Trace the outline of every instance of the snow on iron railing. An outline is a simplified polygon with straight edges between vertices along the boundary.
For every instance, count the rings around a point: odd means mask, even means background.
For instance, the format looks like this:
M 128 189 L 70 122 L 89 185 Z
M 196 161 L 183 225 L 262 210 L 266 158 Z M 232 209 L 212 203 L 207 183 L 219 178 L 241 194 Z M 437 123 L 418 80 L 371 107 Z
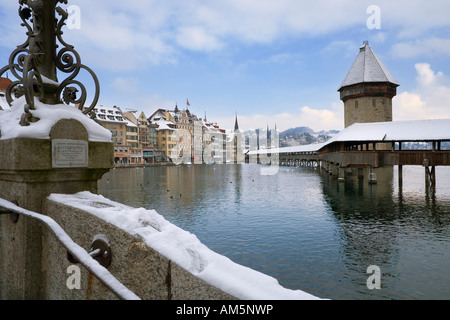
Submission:
M 0 213 L 13 213 L 25 216 L 33 219 L 39 221 L 44 224 L 66 250 L 82 265 L 91 273 L 112 292 L 119 298 L 123 300 L 139 300 L 141 299 L 127 288 L 120 282 L 104 267 L 98 262 L 85 250 L 73 241 L 63 229 L 50 217 L 24 209 L 10 202 L 0 198 L 0 208 L 6 209 L 5 211 Z

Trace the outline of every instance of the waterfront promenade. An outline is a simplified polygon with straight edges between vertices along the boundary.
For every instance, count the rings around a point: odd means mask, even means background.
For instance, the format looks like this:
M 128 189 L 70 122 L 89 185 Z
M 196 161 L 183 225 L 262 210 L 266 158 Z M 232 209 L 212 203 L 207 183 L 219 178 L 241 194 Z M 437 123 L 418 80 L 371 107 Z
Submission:
M 131 163 L 126 164 L 122 163 L 115 163 L 114 166 L 116 168 L 136 168 L 155 167 L 161 167 L 174 166 L 176 165 L 172 162 L 158 162 L 156 163 L 137 163 L 139 164 Z

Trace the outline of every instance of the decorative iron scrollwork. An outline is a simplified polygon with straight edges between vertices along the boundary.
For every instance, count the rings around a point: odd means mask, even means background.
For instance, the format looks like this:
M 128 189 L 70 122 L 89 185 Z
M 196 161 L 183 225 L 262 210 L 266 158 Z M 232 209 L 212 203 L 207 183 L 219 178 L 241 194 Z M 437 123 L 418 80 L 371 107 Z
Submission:
M 19 15 L 22 21 L 21 25 L 27 29 L 27 40 L 13 51 L 10 56 L 8 65 L 0 69 L 0 77 L 8 72 L 17 79 L 11 83 L 5 93 L 6 100 L 10 106 L 18 98 L 25 96 L 26 103 L 20 124 L 25 126 L 40 119 L 32 117 L 30 110 L 34 110 L 35 97 L 42 102 L 49 104 L 57 104 L 62 103 L 76 106 L 85 114 L 89 115 L 96 105 L 99 99 L 100 89 L 98 78 L 92 70 L 81 63 L 81 57 L 72 45 L 67 44 L 62 38 L 62 29 L 68 18 L 68 13 L 57 4 L 67 4 L 69 0 L 19 0 Z M 85 85 L 76 79 L 82 69 L 92 76 L 95 88 L 95 93 L 91 104 L 86 107 L 87 91 Z M 69 75 L 60 83 L 57 78 L 58 71 Z M 56 13 L 61 17 L 56 19 Z

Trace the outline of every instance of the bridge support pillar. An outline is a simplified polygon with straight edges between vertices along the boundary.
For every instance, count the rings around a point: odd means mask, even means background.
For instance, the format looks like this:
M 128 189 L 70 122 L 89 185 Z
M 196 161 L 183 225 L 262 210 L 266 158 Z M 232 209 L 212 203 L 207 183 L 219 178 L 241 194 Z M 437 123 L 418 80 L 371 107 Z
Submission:
M 339 169 L 338 165 L 334 164 L 332 164 L 331 173 L 332 178 L 335 179 L 337 178 L 339 173 Z
M 425 179 L 426 187 L 432 189 L 432 190 L 435 189 L 436 185 L 436 179 L 435 166 L 427 167 L 429 166 L 425 167 Z
M 371 167 L 369 173 L 369 184 L 376 184 L 377 182 L 376 171 L 375 169 Z
M 342 182 L 341 183 L 345 182 L 345 170 L 347 170 L 341 167 L 338 167 L 338 182 Z
M 358 168 L 358 179 L 364 179 L 364 169 L 362 168 Z
M 327 175 L 328 173 L 331 177 L 332 173 L 333 164 L 329 162 L 327 164 Z

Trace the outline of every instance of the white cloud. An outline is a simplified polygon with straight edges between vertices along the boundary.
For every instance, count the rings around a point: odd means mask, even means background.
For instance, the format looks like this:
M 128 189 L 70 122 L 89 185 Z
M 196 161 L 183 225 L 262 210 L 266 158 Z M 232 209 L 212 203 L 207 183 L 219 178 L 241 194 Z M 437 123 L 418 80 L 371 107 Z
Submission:
M 96 62 L 102 66 L 120 70 L 135 70 L 141 67 L 142 62 L 151 64 L 170 63 L 176 62 L 180 55 L 180 50 L 185 49 L 208 52 L 228 49 L 236 43 L 247 45 L 252 44 L 271 44 L 276 41 L 293 37 L 308 37 L 338 32 L 350 28 L 366 29 L 367 11 L 369 3 L 351 0 L 331 1 L 320 0 L 307 2 L 295 0 L 218 0 L 205 2 L 198 0 L 186 1 L 178 0 L 164 1 L 134 0 L 128 3 L 117 0 L 102 1 L 78 0 L 76 4 L 81 8 L 82 30 L 64 31 L 80 51 L 85 52 Z M 450 26 L 448 15 L 450 8 L 450 2 L 446 0 L 437 0 L 430 2 L 416 0 L 408 1 L 386 1 L 382 0 L 377 3 L 381 8 L 382 30 L 375 35 L 374 41 L 384 42 L 387 36 L 385 30 L 396 28 L 398 33 L 413 32 L 416 40 L 418 34 L 425 35 L 427 31 Z M 450 53 L 450 40 L 437 38 L 433 39 L 399 43 L 393 50 L 398 55 L 408 55 L 431 52 L 435 53 Z M 13 39 L 11 25 L 12 18 L 6 15 L 6 19 L 0 19 L 0 34 L 2 39 Z M 0 4 L 0 11 L 15 13 L 18 5 L 9 2 Z M 14 26 L 19 20 L 16 16 Z
M 428 113 L 426 109 L 425 110 L 426 103 L 422 100 L 420 95 L 412 93 L 407 92 L 403 92 L 393 99 L 393 117 L 394 121 L 410 120 L 425 119 Z
M 126 70 L 135 70 L 141 67 L 142 62 L 151 64 L 172 63 L 181 55 L 180 50 L 184 49 L 208 52 L 227 48 L 237 42 L 241 44 L 269 44 L 278 39 L 292 36 L 320 34 L 329 31 L 340 30 L 357 22 L 363 22 L 365 18 L 364 8 L 360 4 L 344 7 L 352 2 L 345 0 L 338 3 L 331 3 L 323 0 L 306 3 L 295 0 L 219 0 L 207 2 L 197 0 L 189 1 L 174 0 L 162 1 L 134 0 L 128 3 L 119 0 L 99 1 L 78 0 L 76 4 L 81 8 L 81 30 L 64 30 L 64 39 L 71 44 L 75 44 L 78 51 L 85 52 L 82 56 L 103 67 L 121 71 Z M 11 28 L 6 28 L 12 23 L 9 17 L 7 21 L 0 21 L 2 39 L 13 39 Z M 1 11 L 15 13 L 18 5 L 14 5 L 0 4 Z M 13 24 L 16 30 L 17 22 Z
M 270 129 L 276 128 L 281 132 L 291 128 L 306 126 L 316 131 L 327 130 L 342 130 L 344 126 L 343 107 L 343 103 L 332 103 L 329 109 L 316 109 L 306 106 L 299 108 L 298 113 L 286 112 L 282 112 L 272 115 L 259 114 L 245 115 L 238 115 L 239 127 L 244 130 L 265 129 L 268 125 Z M 230 126 L 226 129 L 231 129 L 232 124 L 234 127 L 234 118 L 229 117 L 220 119 L 220 125 Z
M 440 86 L 441 82 L 445 81 L 444 74 L 440 72 L 435 73 L 431 68 L 430 64 L 424 63 L 420 63 L 415 65 L 416 70 L 418 74 L 417 79 L 417 81 L 421 88 L 429 90 L 436 86 Z
M 173 64 L 176 60 L 176 53 L 171 43 L 164 27 L 170 14 L 161 3 L 152 1 L 134 0 L 128 5 L 120 1 L 95 1 L 79 0 L 77 4 L 81 10 L 81 29 L 69 30 L 65 27 L 63 37 L 66 42 L 75 45 L 75 49 L 92 65 L 114 71 L 134 71 L 152 65 L 158 65 L 162 63 Z
M 432 70 L 430 65 L 425 63 L 420 63 L 415 65 L 417 76 L 416 81 L 418 87 L 410 92 L 403 92 L 394 98 L 393 117 L 395 121 L 406 120 L 431 119 L 450 118 L 450 82 L 448 77 L 441 72 L 436 72 Z
M 201 21 L 203 26 L 225 39 L 230 38 L 245 43 L 255 43 L 264 44 L 271 43 L 278 39 L 293 36 L 308 36 L 320 34 L 331 31 L 341 30 L 355 23 L 365 21 L 365 12 L 364 5 L 358 4 L 346 5 L 352 2 L 347 0 L 336 2 L 324 1 L 302 2 L 295 0 L 248 0 L 244 1 L 238 0 L 221 0 L 212 2 L 200 10 Z
M 141 93 L 137 95 L 135 94 L 131 94 L 129 99 L 123 100 L 124 102 L 117 103 L 118 100 L 116 96 L 108 96 L 103 98 L 99 104 L 102 105 L 115 106 L 120 107 L 123 112 L 129 109 L 133 110 L 137 110 L 140 112 L 144 112 L 147 117 L 153 114 L 157 109 L 161 108 L 165 108 L 170 109 L 174 107 L 175 103 L 166 99 L 158 94 L 153 94 Z M 123 95 L 125 93 L 121 91 L 122 92 L 117 92 L 119 95 Z M 124 80 L 118 80 L 119 83 Z
M 422 37 L 429 38 L 431 33 L 437 30 L 445 30 L 449 25 L 448 13 L 450 10 L 450 2 L 447 0 L 442 0 L 424 1 L 420 0 L 402 1 L 395 1 L 385 0 L 378 3 L 382 10 L 382 17 L 383 25 L 388 29 L 396 29 L 399 39 L 417 39 Z
M 355 48 L 357 48 L 361 46 L 361 42 L 359 42 L 348 40 L 336 40 L 331 42 L 325 47 L 325 48 L 321 50 L 321 54 L 325 56 L 330 56 L 335 55 L 338 53 L 343 56 L 350 57 L 354 57 L 355 55 Z
M 223 45 L 216 37 L 210 34 L 204 29 L 200 27 L 183 27 L 179 28 L 178 32 L 175 38 L 176 42 L 181 46 L 187 49 L 197 51 L 212 51 L 222 49 Z
M 344 109 L 342 104 L 338 103 L 333 103 L 330 109 L 313 109 L 307 106 L 301 108 L 301 112 L 300 116 L 301 121 L 304 122 L 306 126 L 308 126 L 317 131 L 324 130 L 338 129 L 342 129 L 344 125 L 344 121 L 343 112 Z
M 429 57 L 450 56 L 450 39 L 445 39 L 433 37 L 429 39 L 420 39 L 398 43 L 393 46 L 391 51 L 393 56 L 401 58 Z
M 112 82 L 111 86 L 117 91 L 122 93 L 131 94 L 137 93 L 139 90 L 139 80 L 136 78 L 118 77 Z

